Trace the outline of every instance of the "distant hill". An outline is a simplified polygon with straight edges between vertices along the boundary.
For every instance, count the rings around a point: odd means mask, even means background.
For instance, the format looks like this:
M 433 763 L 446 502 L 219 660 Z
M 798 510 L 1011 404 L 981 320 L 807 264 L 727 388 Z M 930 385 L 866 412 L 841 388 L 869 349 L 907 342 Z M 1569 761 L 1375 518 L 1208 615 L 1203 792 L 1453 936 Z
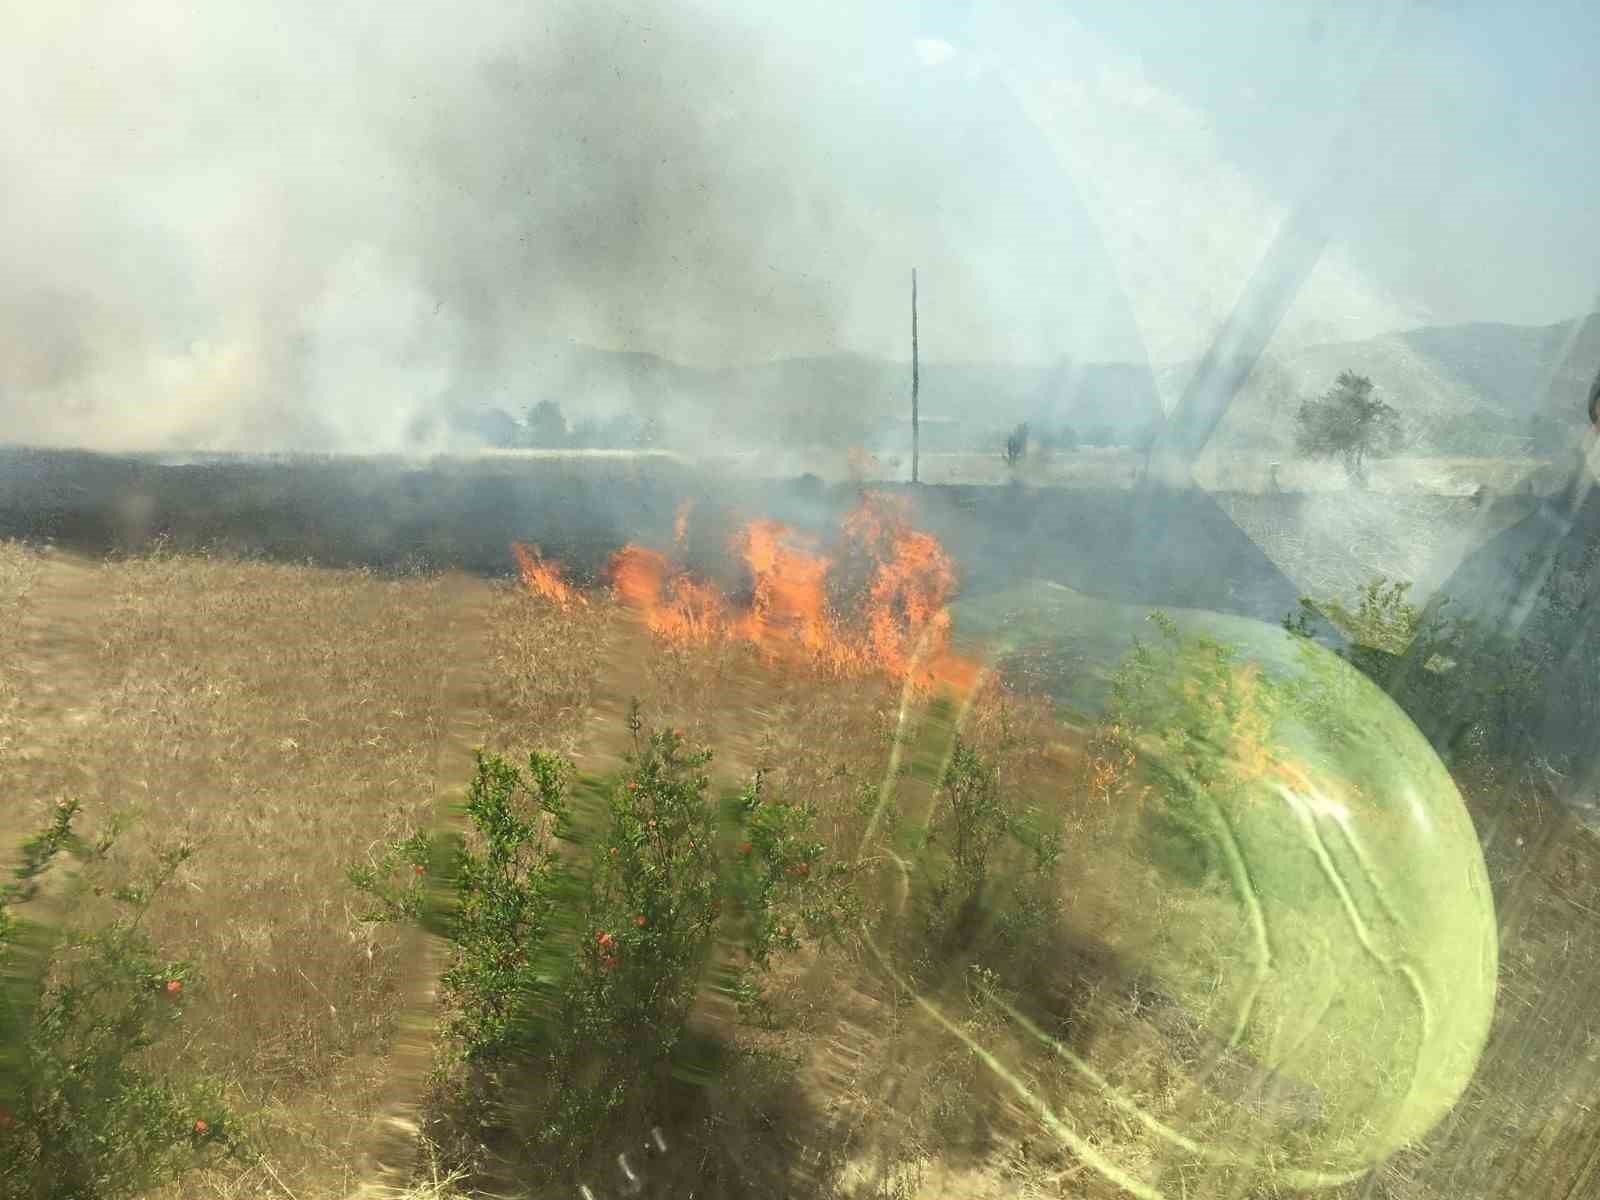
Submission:
M 549 397 L 561 404 L 571 423 L 594 412 L 630 411 L 659 417 L 670 441 L 691 445 L 709 440 L 743 445 L 810 444 L 897 449 L 909 445 L 910 364 L 855 355 L 817 356 L 727 368 L 696 368 L 647 354 L 614 352 L 564 343 L 541 352 L 529 374 L 536 382 L 526 389 L 527 405 Z M 1080 438 L 1094 433 L 1118 443 L 1128 442 L 1159 417 L 1160 399 L 1148 371 L 1131 363 L 1064 363 L 1054 366 L 924 363 L 921 370 L 920 409 L 930 421 L 924 431 L 926 448 L 964 449 L 988 444 L 1018 422 L 1029 421 L 1040 433 L 1070 427 Z M 499 420 L 463 396 L 451 398 L 459 429 L 499 429 Z M 522 410 L 502 401 L 498 409 L 519 417 Z
M 1367 375 L 1406 421 L 1413 452 L 1481 456 L 1559 452 L 1577 441 L 1584 395 L 1600 361 L 1600 313 L 1540 328 L 1486 323 L 1432 327 L 1267 356 L 1256 365 L 1213 436 L 1213 448 L 1291 454 L 1294 416 L 1302 399 L 1322 393 L 1343 369 Z M 694 368 L 648 354 L 615 352 L 563 343 L 548 346 L 531 372 L 529 400 L 556 399 L 572 419 L 595 412 L 631 411 L 658 418 L 670 446 L 862 445 L 896 453 L 909 448 L 910 364 L 854 355 L 818 356 L 727 368 Z M 1131 445 L 1182 395 L 1195 363 L 1147 368 L 1141 364 L 1064 362 L 1052 366 L 924 363 L 919 404 L 927 419 L 922 446 L 931 451 L 998 447 L 997 436 L 1022 420 L 1042 434 L 1069 428 L 1080 439 Z
M 1260 362 L 1218 429 L 1214 443 L 1219 449 L 1292 448 L 1294 415 L 1301 397 L 1322 393 L 1344 369 L 1371 377 L 1380 395 L 1401 412 L 1412 440 L 1413 452 L 1492 456 L 1521 452 L 1554 454 L 1574 445 L 1583 426 L 1583 402 L 1600 362 L 1600 314 L 1543 327 L 1485 324 L 1430 327 L 1353 342 L 1318 346 Z M 1168 374 L 1168 388 L 1178 389 L 1186 367 Z

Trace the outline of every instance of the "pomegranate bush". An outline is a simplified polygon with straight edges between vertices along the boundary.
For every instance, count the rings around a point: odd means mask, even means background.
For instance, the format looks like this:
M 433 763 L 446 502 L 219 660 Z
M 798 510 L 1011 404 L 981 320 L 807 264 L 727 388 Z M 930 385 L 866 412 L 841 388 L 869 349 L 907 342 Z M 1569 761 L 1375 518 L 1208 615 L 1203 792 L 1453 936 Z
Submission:
M 350 868 L 349 881 L 373 903 L 362 917 L 373 922 L 416 922 L 451 941 L 452 954 L 440 982 L 447 1013 L 447 1032 L 462 1058 L 475 1062 L 512 1052 L 530 1034 L 524 1019 L 551 990 L 548 935 L 563 891 L 557 830 L 566 817 L 567 765 L 550 755 L 531 754 L 526 771 L 498 757 L 479 754 L 464 806 L 480 844 L 469 849 L 461 839 L 422 834 L 390 845 L 377 863 Z
M 922 955 L 981 950 L 992 966 L 1008 955 L 1025 959 L 1036 955 L 1058 907 L 1058 892 L 1054 880 L 1061 849 L 1061 818 L 1029 803 L 1006 786 L 999 763 L 957 735 L 939 782 L 926 834 L 924 868 L 928 885 L 927 944 Z
M 151 1070 L 145 1053 L 181 1022 L 183 1005 L 199 981 L 191 964 L 166 959 L 138 926 L 153 901 L 191 853 L 180 845 L 163 854 L 149 880 L 106 887 L 110 856 L 118 827 L 91 845 L 72 830 L 80 805 L 70 799 L 58 805 L 49 826 L 25 843 L 14 881 L 0 886 L 0 1116 L 0 1196 L 81 1200 L 135 1196 L 241 1151 L 245 1145 L 213 1079 L 173 1080 Z M 63 882 L 68 905 L 86 895 L 109 896 L 118 912 L 109 922 L 87 930 L 28 918 L 28 905 L 39 904 L 45 873 L 63 853 L 79 861 L 84 871 Z
M 736 999 L 755 1004 L 775 955 L 799 949 L 805 940 L 846 935 L 858 913 L 846 867 L 826 860 L 826 847 L 813 835 L 814 811 L 771 796 L 763 775 L 720 807 L 709 795 L 711 749 L 690 747 L 678 730 L 645 731 L 636 703 L 628 721 L 635 740 L 622 774 L 612 780 L 576 780 L 570 762 L 536 751 L 523 768 L 480 752 L 468 793 L 469 837 L 452 842 L 422 835 L 391 845 L 381 861 L 350 871 L 353 884 L 375 901 L 368 919 L 428 923 L 450 941 L 452 956 L 444 978 L 448 1031 L 473 1080 L 493 1086 L 512 1078 L 516 1063 L 537 1067 L 522 1096 L 500 1095 L 492 1105 L 524 1114 L 517 1122 L 551 1166 L 575 1162 L 624 1111 L 639 1119 L 666 1120 L 665 1101 L 697 998 L 713 967 L 720 966 Z

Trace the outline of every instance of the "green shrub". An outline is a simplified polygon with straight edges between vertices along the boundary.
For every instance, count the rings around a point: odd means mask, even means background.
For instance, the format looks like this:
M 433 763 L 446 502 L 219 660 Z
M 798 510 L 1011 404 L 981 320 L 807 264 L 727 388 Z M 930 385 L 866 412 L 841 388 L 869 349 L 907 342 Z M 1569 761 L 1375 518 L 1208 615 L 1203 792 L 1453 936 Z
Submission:
M 1148 618 L 1161 635 L 1148 643 L 1138 637 L 1113 676 L 1109 702 L 1096 736 L 1103 757 L 1131 768 L 1137 758 L 1141 793 L 1154 790 L 1159 802 L 1139 805 L 1149 859 L 1185 883 L 1197 887 L 1226 869 L 1215 840 L 1213 810 L 1219 798 L 1232 798 L 1251 783 L 1253 765 L 1273 752 L 1276 725 L 1285 693 L 1236 648 L 1204 635 L 1181 632 L 1170 616 L 1157 610 Z M 1128 773 L 1124 786 L 1136 778 Z
M 742 925 L 740 943 L 745 962 L 735 985 L 735 996 L 745 1013 L 771 1017 L 763 997 L 764 982 L 776 954 L 799 951 L 803 936 L 819 942 L 834 942 L 846 937 L 862 918 L 863 908 L 848 865 L 826 859 L 827 844 L 816 835 L 816 805 L 810 801 L 794 801 L 770 791 L 766 771 L 759 771 L 738 797 L 735 812 L 736 828 L 741 838 L 727 884 L 737 905 L 732 916 Z
M 376 903 L 361 915 L 371 922 L 417 922 L 451 941 L 452 954 L 439 983 L 448 1015 L 447 1032 L 462 1058 L 472 1061 L 492 1060 L 509 1052 L 538 1032 L 524 1020 L 539 997 L 551 994 L 547 937 L 563 893 L 556 825 L 565 819 L 569 766 L 551 755 L 530 754 L 526 777 L 517 766 L 479 752 L 464 806 L 482 847 L 469 849 L 457 839 L 431 839 L 423 833 L 390 845 L 378 863 L 349 869 L 351 883 Z
M 826 862 L 811 808 L 773 799 L 761 775 L 720 813 L 708 795 L 711 750 L 689 748 L 676 730 L 643 731 L 636 704 L 629 720 L 635 743 L 620 778 L 576 783 L 571 764 L 551 754 L 532 753 L 525 770 L 480 752 L 466 805 L 474 836 L 453 844 L 419 835 L 391 845 L 377 864 L 351 869 L 351 882 L 376 902 L 367 919 L 422 922 L 448 938 L 452 949 L 443 987 L 453 1041 L 491 1091 L 515 1063 L 538 1068 L 531 1109 L 505 1096 L 548 1168 L 568 1168 L 581 1160 L 621 1115 L 660 1120 L 673 1077 L 695 1069 L 677 1059 L 693 1005 L 714 959 L 719 935 L 738 948 L 731 988 L 747 1007 L 758 1007 L 764 976 L 776 954 L 800 948 L 802 937 L 827 938 L 845 934 L 859 913 L 845 866 Z
M 1551 562 L 1522 628 L 1508 631 L 1456 613 L 1448 598 L 1421 609 L 1407 601 L 1410 584 L 1378 577 L 1363 587 L 1354 611 L 1335 601 L 1301 600 L 1301 611 L 1284 619 L 1290 632 L 1311 634 L 1310 614 L 1324 615 L 1350 642 L 1340 654 L 1390 694 L 1451 763 L 1466 760 L 1513 771 L 1539 783 L 1568 774 L 1573 754 L 1589 743 L 1600 720 L 1600 642 L 1581 636 L 1588 597 L 1600 572 L 1600 547 L 1590 546 L 1581 556 L 1559 556 Z M 1537 562 L 1522 564 L 1519 578 L 1533 578 Z
M 980 894 L 987 879 L 990 853 L 1008 830 L 1008 815 L 1001 799 L 998 769 L 959 737 L 955 741 L 950 762 L 941 780 L 940 800 L 935 821 L 935 836 L 946 846 L 952 862 L 955 885 L 974 899 Z
M 204 1078 L 181 1082 L 152 1073 L 143 1055 L 181 1022 L 183 1005 L 200 981 L 191 963 L 166 959 L 139 927 L 147 909 L 191 853 L 180 845 L 163 854 L 148 881 L 105 887 L 109 856 L 119 830 L 115 823 L 96 844 L 88 844 L 71 828 L 80 806 L 70 799 L 59 804 L 49 826 L 26 842 L 14 882 L 0 886 L 0 1034 L 6 1055 L 0 1091 L 0 1195 L 38 1200 L 93 1200 L 135 1196 L 243 1151 L 245 1143 L 215 1081 Z M 70 878 L 66 901 L 107 894 L 119 912 L 106 924 L 84 931 L 27 919 L 19 910 L 41 901 L 40 886 L 52 862 L 65 852 L 85 866 L 84 874 Z
M 561 1084 L 563 1110 L 544 1132 L 551 1147 L 581 1141 L 616 1111 L 637 1103 L 648 1109 L 666 1083 L 669 1068 L 709 962 L 724 904 L 718 873 L 716 813 L 706 796 L 710 750 L 689 751 L 675 731 L 656 731 L 638 745 L 628 771 L 607 790 L 607 825 L 593 855 L 577 953 L 548 1064 Z
M 957 735 L 939 784 L 925 844 L 937 853 L 932 868 L 930 931 L 936 944 L 950 950 L 969 944 L 986 918 L 992 923 L 993 951 L 1017 952 L 1036 942 L 1060 911 L 1054 883 L 1060 848 L 1060 817 L 1035 806 L 1023 806 L 1003 788 L 999 766 Z M 1022 851 L 1024 863 L 1008 860 L 1004 895 L 997 894 L 992 884 L 997 854 L 1004 846 Z

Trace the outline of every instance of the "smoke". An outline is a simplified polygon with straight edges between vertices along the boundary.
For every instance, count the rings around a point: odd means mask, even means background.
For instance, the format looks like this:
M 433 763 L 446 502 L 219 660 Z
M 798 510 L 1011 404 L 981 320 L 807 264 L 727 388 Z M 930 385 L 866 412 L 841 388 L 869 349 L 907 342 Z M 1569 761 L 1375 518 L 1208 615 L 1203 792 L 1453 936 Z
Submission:
M 708 237 L 708 227 L 739 224 L 695 193 L 722 148 L 703 112 L 672 111 L 670 78 L 699 57 L 726 71 L 735 48 L 710 43 L 703 20 L 572 8 L 511 17 L 508 5 L 340 6 L 336 15 L 314 5 L 205 6 L 160 3 L 125 7 L 82 5 L 20 13 L 5 72 L 16 81 L 4 98 L 6 205 L 0 319 L 8 335 L 0 356 L 3 437 L 134 449 L 180 443 L 218 448 L 401 448 L 430 426 L 429 414 L 500 385 L 527 344 L 559 336 L 622 344 L 648 327 L 652 309 L 697 304 L 696 280 L 715 275 L 725 287 L 749 286 L 730 239 Z M 744 191 L 746 225 L 759 229 L 776 198 Z M 669 252 L 685 257 L 673 294 L 652 278 Z
M 736 395 L 621 359 L 595 371 L 591 346 L 712 370 L 802 356 L 905 358 L 909 269 L 923 280 L 922 351 L 925 363 L 1169 362 L 1207 347 L 1287 205 L 1285 190 L 1239 164 L 1205 108 L 1240 100 L 1186 101 L 1129 50 L 1031 4 L 1014 18 L 960 18 L 961 4 L 774 6 L 708 0 L 511 5 L 483 0 L 187 3 L 6 0 L 0 58 L 0 440 L 129 448 L 385 450 L 450 446 L 453 409 L 559 399 L 572 419 L 631 410 L 662 415 L 697 437 L 727 436 L 731 416 L 764 427 Z M 1285 328 L 1347 339 L 1393 327 L 1415 311 L 1334 245 L 1319 263 Z M 800 441 L 870 407 L 883 386 L 844 395 L 825 373 L 776 395 L 785 437 Z M 1317 133 L 1307 100 L 1273 128 L 1286 146 Z M 1277 112 L 1287 95 L 1246 90 L 1252 109 Z
M 9 219 L 0 231 L 0 440 L 124 448 L 392 450 L 447 441 L 440 416 L 455 406 L 495 403 L 515 411 L 570 375 L 575 346 L 647 351 L 679 362 L 720 365 L 820 353 L 903 354 L 904 280 L 913 261 L 944 287 L 927 340 L 955 357 L 1052 358 L 1073 322 L 1064 304 L 1091 304 L 1087 288 L 1064 300 L 1026 300 L 1011 271 L 1024 251 L 1038 253 L 1045 208 L 1002 199 L 1035 180 L 1005 164 L 986 119 L 919 78 L 915 22 L 897 16 L 755 19 L 733 4 L 523 6 L 483 3 L 210 5 L 154 0 L 137 4 L 9 5 L 0 64 L 0 193 Z M 568 413 L 664 403 L 664 397 L 598 394 L 568 399 Z M 889 70 L 864 58 L 867 43 L 904 48 Z

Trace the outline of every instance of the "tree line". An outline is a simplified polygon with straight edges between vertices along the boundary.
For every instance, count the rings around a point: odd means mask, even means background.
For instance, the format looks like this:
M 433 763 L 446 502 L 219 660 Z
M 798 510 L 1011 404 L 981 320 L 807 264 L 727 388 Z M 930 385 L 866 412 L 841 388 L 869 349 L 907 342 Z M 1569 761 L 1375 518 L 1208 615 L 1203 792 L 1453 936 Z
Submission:
M 520 419 L 498 408 L 462 415 L 459 424 L 481 437 L 491 447 L 502 449 L 586 449 L 627 450 L 656 448 L 662 444 L 662 427 L 659 418 L 634 412 L 621 412 L 608 417 L 586 417 L 571 423 L 556 400 L 545 399 L 530 405 Z
M 1378 396 L 1371 378 L 1345 370 L 1322 395 L 1301 402 L 1295 418 L 1294 451 L 1300 458 L 1340 462 L 1354 485 L 1366 486 L 1372 461 L 1396 454 L 1406 443 L 1405 427 L 1397 410 Z M 495 448 L 562 449 L 649 449 L 663 444 L 660 418 L 632 411 L 570 421 L 557 400 L 543 399 L 529 405 L 520 419 L 495 408 L 466 418 L 467 425 Z M 1006 431 L 999 455 L 1008 466 L 1018 467 L 1032 454 L 1070 453 L 1076 449 L 1111 446 L 1118 440 L 1106 423 L 1079 432 L 1069 424 L 1039 425 L 1023 422 Z M 1146 450 L 1160 432 L 1155 425 L 1137 432 L 1132 441 L 1135 449 Z

